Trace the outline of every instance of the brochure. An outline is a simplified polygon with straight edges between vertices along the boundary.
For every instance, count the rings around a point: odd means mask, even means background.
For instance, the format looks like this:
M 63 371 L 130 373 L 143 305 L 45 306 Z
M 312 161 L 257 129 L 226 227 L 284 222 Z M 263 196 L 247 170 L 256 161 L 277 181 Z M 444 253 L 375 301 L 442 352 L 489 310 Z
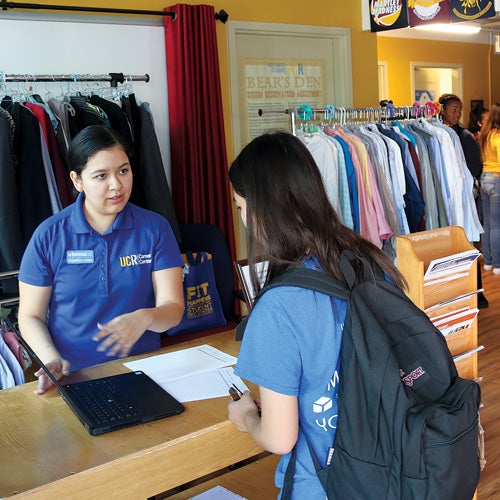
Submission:
M 424 275 L 424 281 L 428 281 L 440 278 L 446 275 L 452 275 L 468 271 L 472 265 L 480 255 L 479 249 L 472 249 L 462 252 L 461 252 L 444 257 L 432 260 L 429 265 Z
M 424 312 L 428 313 L 436 309 L 438 309 L 444 306 L 447 306 L 454 303 L 462 300 L 467 299 L 474 295 L 484 291 L 484 287 L 476 290 L 459 295 L 430 306 L 425 309 L 424 308 Z
M 449 335 L 465 329 L 470 328 L 477 316 L 479 309 L 475 308 L 473 309 L 465 308 L 460 310 L 460 312 L 453 314 L 445 315 L 445 317 L 440 319 L 432 318 L 431 320 L 444 336 Z

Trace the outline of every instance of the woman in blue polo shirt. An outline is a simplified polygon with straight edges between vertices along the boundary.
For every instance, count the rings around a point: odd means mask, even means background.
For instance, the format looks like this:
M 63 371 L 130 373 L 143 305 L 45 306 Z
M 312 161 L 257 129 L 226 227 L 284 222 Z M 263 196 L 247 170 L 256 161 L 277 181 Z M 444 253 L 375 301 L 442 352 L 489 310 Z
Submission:
M 43 222 L 34 232 L 22 259 L 19 277 L 20 297 L 19 324 L 22 334 L 41 358 L 58 378 L 70 371 L 125 356 L 149 351 L 160 347 L 160 333 L 179 323 L 183 315 L 182 260 L 178 246 L 168 221 L 160 215 L 129 203 L 133 179 L 128 153 L 128 146 L 112 129 L 99 125 L 85 128 L 72 141 L 68 154 L 71 167 L 70 178 L 79 194 L 76 202 Z M 38 393 L 44 393 L 52 382 L 41 372 L 36 373 L 39 378 Z

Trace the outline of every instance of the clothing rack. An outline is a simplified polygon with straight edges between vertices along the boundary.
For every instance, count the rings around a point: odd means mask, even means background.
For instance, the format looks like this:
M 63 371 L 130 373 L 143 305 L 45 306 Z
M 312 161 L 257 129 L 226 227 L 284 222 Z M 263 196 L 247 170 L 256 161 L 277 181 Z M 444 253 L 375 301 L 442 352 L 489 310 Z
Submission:
M 113 73 L 96 75 L 90 74 L 61 74 L 57 75 L 45 74 L 36 75 L 28 74 L 5 74 L 0 71 L 0 86 L 6 82 L 22 82 L 26 83 L 33 82 L 110 82 L 112 87 L 117 87 L 117 83 L 123 83 L 133 81 L 138 81 L 149 82 L 150 78 L 149 74 L 141 75 L 125 75 L 122 73 Z
M 273 110 L 258 109 L 258 115 L 261 116 L 268 114 L 286 114 L 290 115 L 291 127 L 292 134 L 296 136 L 297 126 L 297 118 L 304 122 L 314 121 L 320 118 L 325 121 L 329 121 L 334 120 L 341 125 L 345 125 L 351 122 L 358 123 L 365 122 L 379 122 L 391 120 L 411 119 L 420 118 L 429 118 L 437 115 L 438 111 L 435 103 L 430 103 L 420 106 L 417 102 L 410 106 L 363 107 L 355 108 L 345 108 L 341 107 L 335 108 L 331 105 L 327 105 L 322 108 L 316 109 L 304 104 L 295 109 Z
M 294 110 L 287 109 L 283 110 L 267 110 L 259 109 L 258 112 L 258 116 L 262 116 L 265 114 L 288 114 L 290 115 L 291 123 L 292 135 L 296 135 L 295 115 Z
M 175 21 L 177 17 L 177 13 L 174 11 L 156 11 L 137 9 L 128 9 L 100 7 L 78 6 L 51 5 L 45 4 L 24 3 L 16 2 L 8 2 L 4 0 L 0 0 L 0 4 L 1 10 L 14 9 L 44 10 L 61 11 L 81 12 L 102 13 L 129 15 L 138 15 L 170 17 Z M 215 14 L 215 19 L 225 23 L 227 22 L 229 15 L 223 10 L 222 10 Z
M 345 125 L 349 120 L 364 121 L 381 121 L 385 112 L 384 108 L 374 108 L 370 107 L 360 108 L 335 108 L 331 105 L 327 105 L 322 108 L 313 108 L 307 105 L 302 105 L 295 109 L 271 110 L 258 109 L 258 115 L 261 116 L 268 114 L 286 114 L 290 115 L 291 127 L 292 134 L 296 136 L 297 124 L 297 118 L 303 121 L 317 120 L 319 116 L 326 121 L 336 119 L 341 125 Z

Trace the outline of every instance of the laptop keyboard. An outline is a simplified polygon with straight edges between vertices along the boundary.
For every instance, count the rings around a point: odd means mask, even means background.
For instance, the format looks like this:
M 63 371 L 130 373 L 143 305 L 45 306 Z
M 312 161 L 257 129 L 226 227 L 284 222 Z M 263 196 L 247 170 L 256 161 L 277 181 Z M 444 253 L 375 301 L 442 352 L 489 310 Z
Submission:
M 116 396 L 115 383 L 111 380 L 104 379 L 91 382 L 83 386 L 77 385 L 72 385 L 73 394 L 81 400 L 88 412 L 94 419 L 96 424 L 109 423 L 117 422 L 123 419 L 128 419 L 140 416 L 141 412 L 137 409 L 119 400 Z

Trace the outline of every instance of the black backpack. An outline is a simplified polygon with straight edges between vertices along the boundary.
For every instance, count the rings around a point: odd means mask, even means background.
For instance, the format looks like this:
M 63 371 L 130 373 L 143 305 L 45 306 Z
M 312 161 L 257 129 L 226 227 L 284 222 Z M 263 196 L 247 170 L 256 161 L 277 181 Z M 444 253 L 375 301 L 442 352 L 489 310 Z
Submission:
M 376 265 L 345 250 L 341 257 L 340 265 L 348 286 L 320 272 L 305 268 L 291 268 L 262 289 L 259 295 L 276 286 L 297 286 L 322 292 L 348 301 L 340 359 L 339 413 L 336 435 L 327 464 L 320 464 L 311 449 L 318 476 L 329 499 L 356 500 L 471 500 L 479 480 L 480 469 L 478 455 L 478 413 L 480 402 L 480 388 L 476 382 L 459 377 L 444 337 L 425 314 L 400 290 L 385 279 L 383 271 Z M 295 449 L 286 474 L 282 496 L 284 500 L 290 498 L 295 462 Z M 362 278 L 358 278 L 352 263 L 356 260 L 360 263 Z

